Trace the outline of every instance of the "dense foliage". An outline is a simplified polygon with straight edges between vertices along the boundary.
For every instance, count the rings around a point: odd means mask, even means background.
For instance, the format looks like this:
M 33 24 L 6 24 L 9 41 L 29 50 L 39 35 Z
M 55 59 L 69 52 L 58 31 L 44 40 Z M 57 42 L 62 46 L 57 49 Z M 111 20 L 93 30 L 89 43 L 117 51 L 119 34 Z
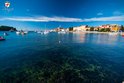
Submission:
M 11 30 L 16 31 L 16 28 L 8 26 L 0 26 L 0 31 L 10 31 Z
M 94 27 L 90 27 L 90 31 L 94 31 Z
M 123 33 L 124 31 L 124 26 L 122 25 L 121 25 L 120 29 Z
M 73 27 L 69 27 L 69 31 L 73 31 Z
M 98 31 L 100 32 L 110 32 L 111 31 L 110 28 L 103 28 Z

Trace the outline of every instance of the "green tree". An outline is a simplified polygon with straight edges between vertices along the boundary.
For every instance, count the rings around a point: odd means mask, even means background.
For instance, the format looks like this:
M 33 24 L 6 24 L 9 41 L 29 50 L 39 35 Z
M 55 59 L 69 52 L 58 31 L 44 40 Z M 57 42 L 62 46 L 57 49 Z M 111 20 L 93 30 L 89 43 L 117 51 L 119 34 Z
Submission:
M 90 27 L 90 31 L 94 31 L 94 27 Z
M 103 28 L 98 31 L 103 32 L 106 30 Z
M 110 32 L 110 28 L 106 28 L 106 32 Z
M 69 31 L 73 31 L 73 27 L 69 27 Z
M 124 26 L 122 25 L 121 24 L 120 29 L 123 33 L 124 31 Z

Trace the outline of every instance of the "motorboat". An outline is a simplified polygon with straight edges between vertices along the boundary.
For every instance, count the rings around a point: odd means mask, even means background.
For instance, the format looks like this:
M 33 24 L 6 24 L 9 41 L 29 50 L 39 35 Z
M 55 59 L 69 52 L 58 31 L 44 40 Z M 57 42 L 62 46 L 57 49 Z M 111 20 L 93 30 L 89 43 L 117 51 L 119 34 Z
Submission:
M 63 31 L 60 31 L 57 33 L 61 34 L 65 34 L 67 32 Z
M 123 37 L 124 37 L 124 33 L 122 31 L 120 35 Z
M 44 31 L 43 34 L 48 34 L 50 32 L 48 31 Z
M 8 33 L 4 33 L 4 36 L 8 36 Z
M 0 37 L 0 41 L 4 41 L 5 39 L 6 38 Z
M 45 33 L 44 32 L 40 32 L 41 35 Z
M 61 34 L 65 34 L 67 32 L 64 30 L 62 30 L 57 33 Z
M 26 33 L 25 32 L 21 32 L 21 35 L 26 35 Z
M 40 34 L 42 32 L 40 31 L 36 32 Z
M 12 29 L 8 31 L 13 32 L 15 31 Z
M 28 31 L 24 31 L 25 34 L 28 34 Z
M 17 31 L 16 34 L 19 35 L 22 33 L 19 31 Z

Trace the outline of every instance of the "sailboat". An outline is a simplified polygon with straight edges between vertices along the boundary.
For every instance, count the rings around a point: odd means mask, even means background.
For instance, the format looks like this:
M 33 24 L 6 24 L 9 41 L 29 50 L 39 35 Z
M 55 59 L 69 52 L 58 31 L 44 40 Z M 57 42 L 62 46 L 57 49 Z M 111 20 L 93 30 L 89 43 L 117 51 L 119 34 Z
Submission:
M 49 32 L 50 31 L 46 30 L 44 31 L 43 32 L 44 36 L 45 35 L 49 33 Z M 45 27 L 46 29 L 46 24 Z

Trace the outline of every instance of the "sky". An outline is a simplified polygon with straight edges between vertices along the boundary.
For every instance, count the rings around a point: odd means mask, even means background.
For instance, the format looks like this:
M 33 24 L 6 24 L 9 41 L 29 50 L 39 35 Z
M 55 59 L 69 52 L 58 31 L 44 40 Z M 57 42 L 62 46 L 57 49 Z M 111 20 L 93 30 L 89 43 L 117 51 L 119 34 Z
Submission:
M 4 25 L 16 27 L 18 29 L 40 29 L 38 30 L 47 29 L 53 29 L 59 26 L 61 26 L 65 28 L 83 25 L 96 26 L 98 26 L 104 24 L 115 24 L 124 25 L 124 0 L 6 0 L 0 0 L 0 25 Z M 6 1 L 10 2 L 10 6 L 8 8 L 4 5 Z

